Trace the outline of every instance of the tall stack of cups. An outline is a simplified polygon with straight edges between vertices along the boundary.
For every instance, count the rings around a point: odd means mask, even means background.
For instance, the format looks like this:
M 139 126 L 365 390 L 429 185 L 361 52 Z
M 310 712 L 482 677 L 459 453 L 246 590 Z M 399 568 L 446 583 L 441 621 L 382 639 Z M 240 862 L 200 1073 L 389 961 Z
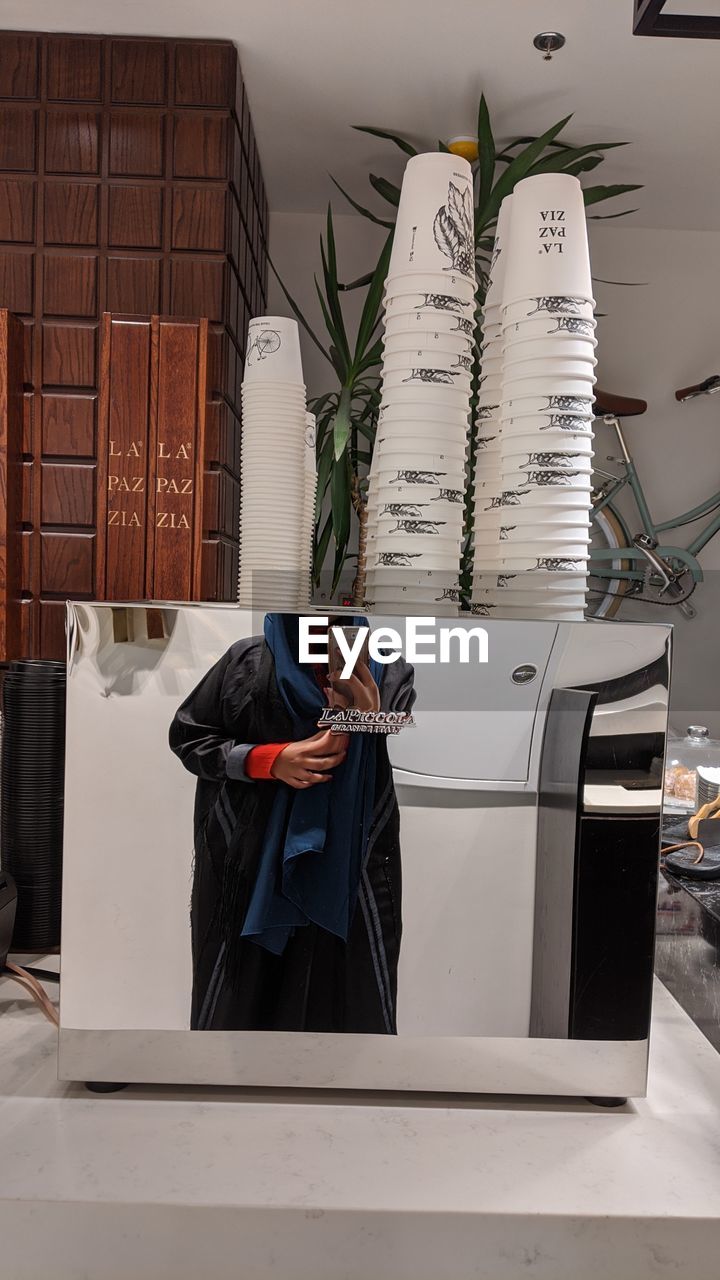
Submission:
M 592 441 L 596 335 L 584 200 L 579 180 L 568 174 L 544 174 L 522 180 L 514 189 L 503 290 L 503 355 L 501 409 L 502 492 L 500 506 L 501 569 L 494 603 L 502 590 L 501 606 L 492 610 L 495 615 L 576 620 L 583 618 L 587 585 L 591 497 Z
M 500 505 L 503 489 L 501 454 L 501 416 L 502 370 L 504 348 L 502 303 L 504 278 L 511 214 L 512 196 L 507 196 L 502 204 L 499 213 L 482 322 L 481 371 L 475 425 L 475 461 L 473 539 L 474 549 L 472 592 L 472 605 L 495 605 L 503 602 L 498 597 L 498 576 L 501 572 Z
M 382 397 L 368 493 L 368 556 L 367 597 L 376 607 L 401 609 L 407 613 L 455 614 L 458 606 L 475 309 L 474 209 L 472 171 L 467 161 L 444 152 L 413 156 L 405 170 L 384 297 L 385 316 Z
M 303 526 L 301 537 L 304 554 L 301 582 L 301 588 L 298 600 L 300 606 L 310 604 L 312 592 L 312 560 L 317 482 L 316 443 L 316 416 L 308 411 L 305 420 L 305 449 Z
M 238 601 L 247 607 L 291 607 L 307 599 L 308 549 L 304 534 L 306 526 L 306 389 L 304 383 L 297 321 L 284 317 L 265 316 L 250 320 L 242 392 L 243 424 L 241 447 L 240 559 Z

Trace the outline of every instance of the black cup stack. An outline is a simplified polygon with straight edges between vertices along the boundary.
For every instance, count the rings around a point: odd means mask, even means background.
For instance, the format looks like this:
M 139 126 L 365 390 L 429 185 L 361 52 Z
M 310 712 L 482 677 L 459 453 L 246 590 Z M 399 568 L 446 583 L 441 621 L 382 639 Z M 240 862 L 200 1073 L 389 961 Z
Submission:
M 17 914 L 12 946 L 15 951 L 36 952 L 58 948 L 60 941 L 65 749 L 66 666 L 62 662 L 23 660 L 12 662 L 4 676 L 2 690 L 3 716 L 2 747 L 0 757 L 0 864 L 16 880 L 18 896 Z

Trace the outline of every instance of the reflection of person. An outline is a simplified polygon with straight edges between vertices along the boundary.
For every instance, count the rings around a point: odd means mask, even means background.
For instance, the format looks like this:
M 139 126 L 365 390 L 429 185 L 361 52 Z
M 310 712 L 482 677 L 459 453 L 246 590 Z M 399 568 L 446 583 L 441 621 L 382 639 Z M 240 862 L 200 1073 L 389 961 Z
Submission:
M 395 1033 L 397 972 L 401 932 L 399 814 L 384 734 L 334 734 L 316 729 L 322 706 L 354 705 L 364 709 L 409 710 L 414 700 L 413 669 L 401 659 L 387 665 L 359 662 L 347 682 L 321 668 L 298 662 L 298 618 L 293 615 L 267 614 L 264 635 L 236 642 L 181 705 L 170 728 L 170 747 L 198 779 L 195 807 L 195 859 L 191 914 L 193 957 L 192 1027 L 196 1029 L 300 1030 Z

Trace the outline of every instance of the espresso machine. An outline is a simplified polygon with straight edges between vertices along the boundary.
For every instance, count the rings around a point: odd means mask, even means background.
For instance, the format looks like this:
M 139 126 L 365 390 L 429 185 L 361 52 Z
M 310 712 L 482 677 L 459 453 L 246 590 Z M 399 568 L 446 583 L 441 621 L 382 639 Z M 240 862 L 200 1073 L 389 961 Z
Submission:
M 449 628 L 445 661 L 403 654 L 414 666 L 413 722 L 387 739 L 400 815 L 402 937 L 397 972 L 397 1035 L 245 1030 L 190 1031 L 190 939 L 188 897 L 192 873 L 194 781 L 168 749 L 168 728 L 180 704 L 231 647 L 248 636 L 262 643 L 264 612 L 230 605 L 76 603 L 68 605 L 68 693 L 60 1058 L 61 1079 L 575 1095 L 611 1098 L 643 1095 L 646 1081 L 664 752 L 668 709 L 671 629 L 667 625 L 438 618 L 437 627 Z M 406 634 L 407 619 L 369 614 L 367 623 Z

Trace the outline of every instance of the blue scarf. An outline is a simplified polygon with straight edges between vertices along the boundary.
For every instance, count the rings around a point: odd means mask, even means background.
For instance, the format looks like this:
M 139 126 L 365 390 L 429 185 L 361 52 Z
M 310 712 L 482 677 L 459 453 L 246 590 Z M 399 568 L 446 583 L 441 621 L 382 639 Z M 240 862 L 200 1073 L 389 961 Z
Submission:
M 313 923 L 347 941 L 365 858 L 373 810 L 377 742 L 374 734 L 351 733 L 346 760 L 334 768 L 332 780 L 300 791 L 281 783 L 267 825 L 258 873 L 241 934 L 280 956 L 295 928 Z M 273 656 L 278 689 L 292 721 L 296 742 L 318 732 L 317 722 L 325 702 L 311 667 L 298 664 L 298 619 L 295 615 L 267 614 L 264 626 L 265 640 Z M 382 666 L 371 660 L 370 669 L 379 686 L 382 674 Z M 366 618 L 348 618 L 348 625 L 367 625 Z

